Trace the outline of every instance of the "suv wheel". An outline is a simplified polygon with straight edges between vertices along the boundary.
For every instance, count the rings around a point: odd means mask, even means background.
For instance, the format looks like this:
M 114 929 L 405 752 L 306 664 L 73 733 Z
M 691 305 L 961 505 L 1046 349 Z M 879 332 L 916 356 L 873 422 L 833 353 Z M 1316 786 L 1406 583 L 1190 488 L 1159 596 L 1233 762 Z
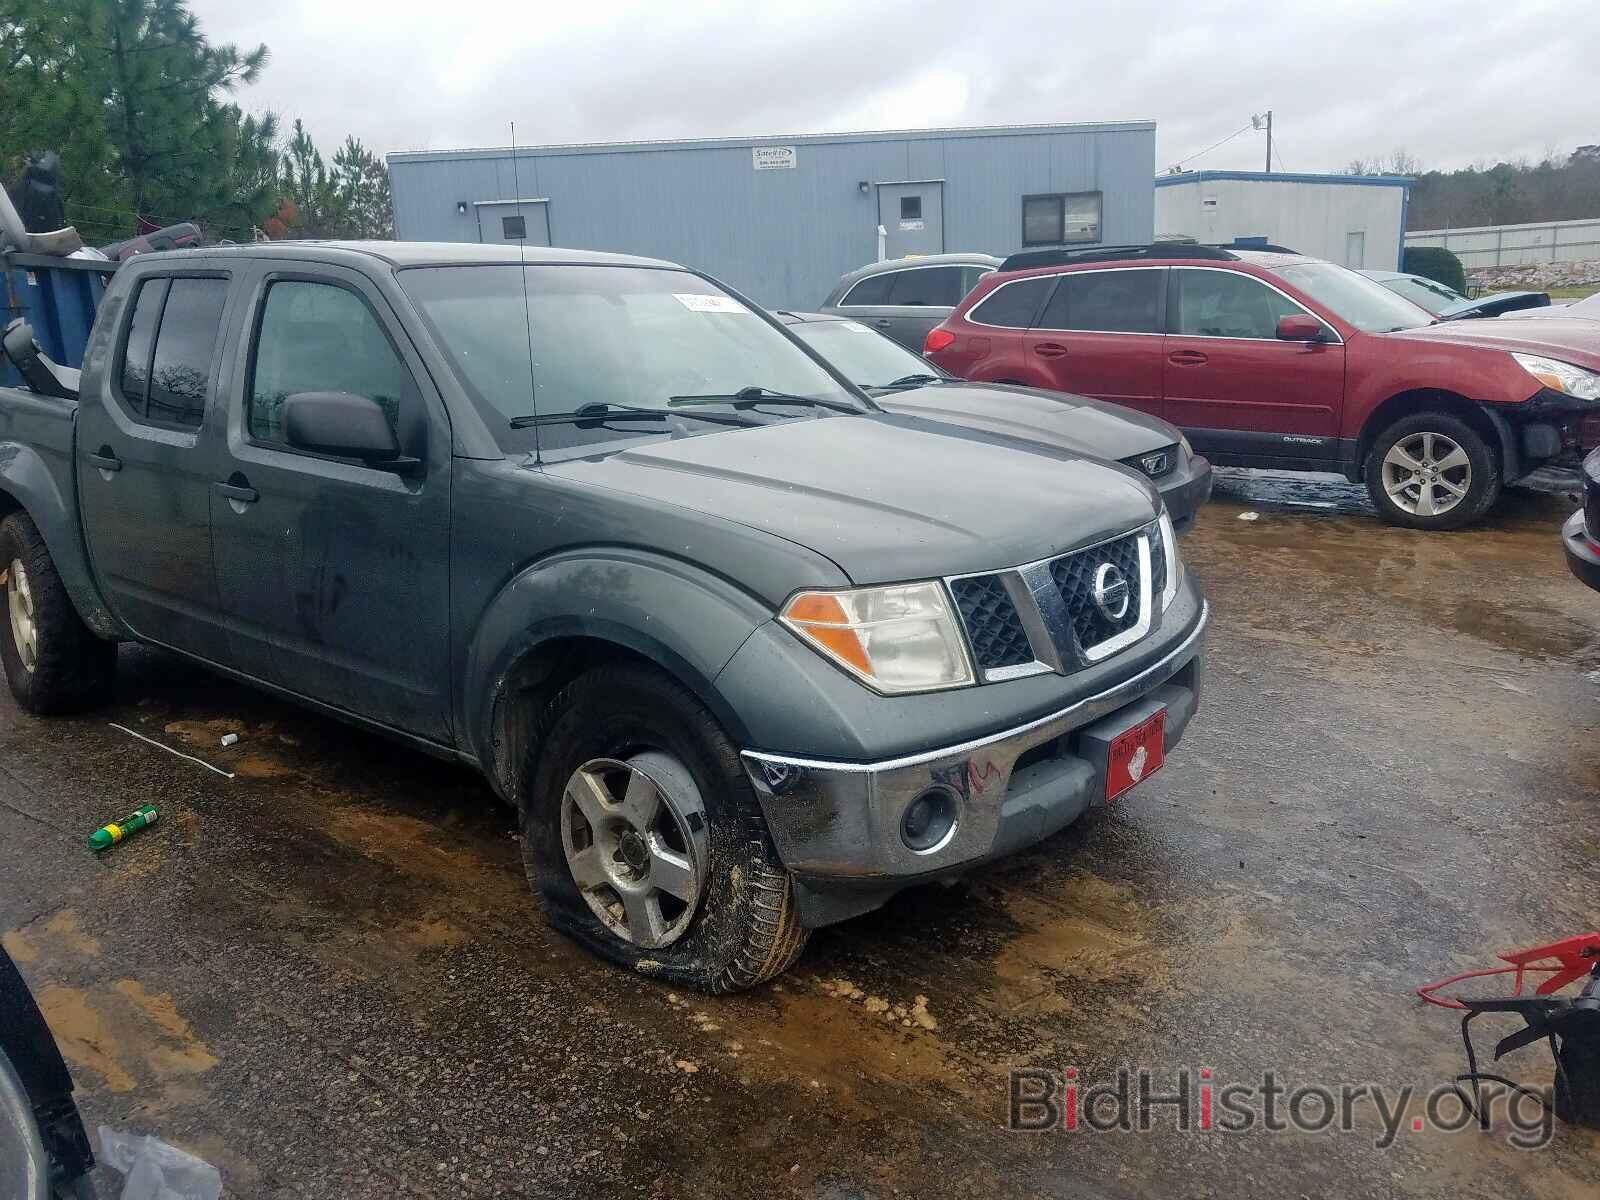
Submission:
M 1370 497 L 1382 517 L 1390 523 L 1419 529 L 1442 530 L 1459 528 L 1482 518 L 1502 491 L 1498 458 L 1482 437 L 1460 418 L 1443 412 L 1424 412 L 1403 418 L 1382 431 L 1373 441 L 1363 469 Z
M 808 935 L 796 912 L 790 876 L 779 859 L 736 749 L 698 699 L 664 673 L 640 663 L 595 668 L 565 688 L 547 707 L 523 773 L 523 848 L 529 879 L 541 893 L 551 924 L 600 956 L 655 978 L 712 992 L 738 991 L 777 976 L 797 959 Z
M 21 709 L 40 715 L 63 713 L 86 707 L 104 699 L 113 677 L 117 650 L 115 643 L 97 638 L 84 624 L 72 604 L 47 549 L 31 518 L 17 511 L 0 522 L 0 593 L 5 605 L 5 618 L 0 620 L 0 659 L 12 694 Z

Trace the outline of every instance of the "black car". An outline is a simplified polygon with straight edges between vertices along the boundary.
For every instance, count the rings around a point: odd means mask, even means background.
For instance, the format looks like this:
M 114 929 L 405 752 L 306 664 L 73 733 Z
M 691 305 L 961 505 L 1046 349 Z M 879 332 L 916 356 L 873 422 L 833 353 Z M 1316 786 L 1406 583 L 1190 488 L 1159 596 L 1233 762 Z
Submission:
M 1130 409 L 1076 395 L 1010 385 L 969 383 L 956 378 L 863 323 L 831 314 L 782 311 L 775 314 L 793 333 L 890 412 L 957 425 L 979 435 L 1023 440 L 1056 449 L 1117 461 L 1149 477 L 1160 492 L 1176 529 L 1184 533 L 1211 492 L 1212 472 L 1208 459 L 1194 454 L 1182 433 L 1164 420 Z
M 1572 514 L 1563 527 L 1562 535 L 1568 565 L 1573 574 L 1590 588 L 1600 591 L 1600 544 L 1591 531 L 1600 531 L 1600 448 L 1589 454 L 1583 461 L 1584 507 Z

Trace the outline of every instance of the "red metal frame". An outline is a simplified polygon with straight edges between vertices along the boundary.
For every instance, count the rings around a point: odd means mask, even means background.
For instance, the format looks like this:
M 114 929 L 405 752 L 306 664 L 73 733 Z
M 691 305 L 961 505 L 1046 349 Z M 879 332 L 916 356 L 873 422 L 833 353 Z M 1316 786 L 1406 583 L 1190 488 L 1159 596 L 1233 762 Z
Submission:
M 1514 997 L 1522 994 L 1526 972 L 1540 972 L 1550 975 L 1533 990 L 1537 996 L 1550 995 L 1591 972 L 1600 956 L 1600 931 L 1571 937 L 1545 945 L 1502 953 L 1498 957 L 1509 965 L 1460 973 L 1419 988 L 1415 992 L 1425 1002 L 1446 1008 L 1465 1009 L 1464 1005 L 1455 998 L 1435 995 L 1440 989 L 1467 979 L 1511 974 L 1515 976 Z

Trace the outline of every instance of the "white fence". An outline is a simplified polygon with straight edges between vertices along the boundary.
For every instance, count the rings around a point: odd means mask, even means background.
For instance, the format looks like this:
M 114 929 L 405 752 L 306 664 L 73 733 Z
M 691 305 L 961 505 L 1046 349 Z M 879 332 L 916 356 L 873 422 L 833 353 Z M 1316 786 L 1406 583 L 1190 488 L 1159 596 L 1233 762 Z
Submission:
M 1600 259 L 1600 217 L 1590 219 L 1481 227 L 1444 229 L 1406 232 L 1403 243 L 1408 247 L 1442 246 L 1456 253 L 1466 269 L 1593 260 Z

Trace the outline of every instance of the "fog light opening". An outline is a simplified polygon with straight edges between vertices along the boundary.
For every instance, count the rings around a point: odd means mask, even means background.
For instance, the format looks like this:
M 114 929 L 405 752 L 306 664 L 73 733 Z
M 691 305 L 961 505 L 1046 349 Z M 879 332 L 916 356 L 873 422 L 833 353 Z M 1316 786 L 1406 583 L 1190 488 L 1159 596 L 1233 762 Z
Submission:
M 933 853 L 945 847 L 953 836 L 957 825 L 958 803 L 955 796 L 944 788 L 930 788 L 913 799 L 903 811 L 901 823 L 902 840 L 909 849 L 920 854 Z

